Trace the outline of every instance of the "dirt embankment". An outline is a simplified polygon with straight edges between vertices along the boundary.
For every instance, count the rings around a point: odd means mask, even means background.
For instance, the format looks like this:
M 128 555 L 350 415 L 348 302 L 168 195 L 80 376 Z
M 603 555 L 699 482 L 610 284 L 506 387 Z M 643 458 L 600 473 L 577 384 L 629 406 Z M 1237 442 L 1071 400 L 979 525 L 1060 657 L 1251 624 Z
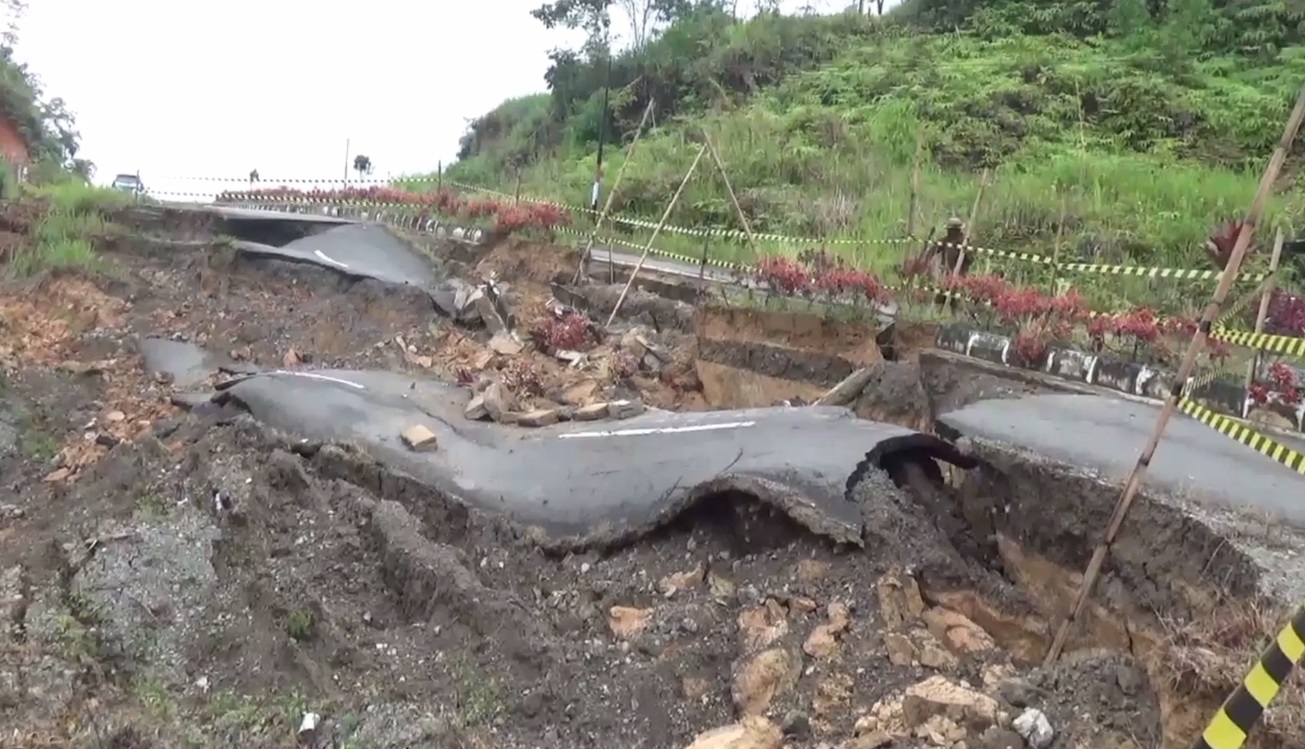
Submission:
M 665 407 L 710 408 L 709 383 L 694 384 L 703 342 L 775 335 L 773 319 L 747 313 L 701 318 L 706 336 L 683 323 L 683 309 L 638 294 L 622 333 L 593 341 L 583 367 L 527 345 L 514 349 L 449 324 L 415 291 L 341 279 L 330 271 L 238 256 L 190 225 L 187 244 L 125 240 L 107 245 L 108 276 L 5 286 L 0 307 L 0 457 L 0 565 L 0 747 L 350 746 L 607 747 L 635 742 L 650 747 L 713 749 L 1048 746 L 1043 728 L 1054 731 L 1055 746 L 1120 749 L 1183 746 L 1216 688 L 1171 667 L 1176 631 L 1186 635 L 1227 597 L 1251 599 L 1254 573 L 1248 561 L 1192 520 L 1149 504 L 1122 543 L 1102 600 L 1060 664 L 1047 670 L 1036 666 L 1108 507 L 1108 488 L 1010 456 L 985 452 L 986 467 L 948 487 L 909 481 L 900 489 L 878 472 L 855 488 L 865 525 L 866 550 L 842 548 L 739 496 L 720 496 L 630 547 L 555 558 L 495 518 L 476 513 L 351 450 L 271 433 L 237 412 L 181 413 L 169 404 L 176 385 L 143 373 L 135 341 L 141 336 L 179 337 L 223 353 L 233 365 L 382 367 L 454 379 L 522 382 L 527 367 L 539 384 L 515 395 L 543 407 L 580 388 L 588 399 L 630 394 Z M 960 374 L 889 361 L 856 402 L 858 412 L 889 420 L 928 418 Z M 571 268 L 510 245 L 467 260 L 506 279 L 526 331 L 549 321 L 549 283 Z M 820 329 L 820 346 L 847 360 L 874 361 L 873 336 Z M 771 397 L 770 381 L 731 395 L 721 374 L 722 400 Z M 319 717 L 312 732 L 297 735 L 308 712 Z

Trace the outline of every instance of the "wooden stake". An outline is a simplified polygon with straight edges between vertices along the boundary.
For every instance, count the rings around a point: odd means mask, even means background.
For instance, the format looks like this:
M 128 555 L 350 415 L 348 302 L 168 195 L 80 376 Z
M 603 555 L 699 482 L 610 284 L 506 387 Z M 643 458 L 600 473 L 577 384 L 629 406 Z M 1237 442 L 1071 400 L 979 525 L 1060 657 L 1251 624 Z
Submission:
M 1061 201 L 1060 214 L 1057 229 L 1055 243 L 1053 247 L 1051 282 L 1049 293 L 1054 296 L 1057 292 L 1057 286 L 1060 254 L 1064 227 L 1067 217 L 1067 196 L 1062 192 Z
M 1211 301 L 1203 313 L 1197 331 L 1187 349 L 1175 379 L 1175 383 L 1184 383 L 1190 378 L 1198 354 L 1204 346 L 1209 329 L 1217 318 L 1237 275 L 1255 231 L 1290 148 L 1305 118 L 1305 86 L 1303 86 L 1285 127 L 1282 136 L 1273 153 L 1242 225 L 1225 271 L 1221 276 Z M 1068 640 L 1073 625 L 1081 615 L 1112 545 L 1124 522 L 1175 409 L 1181 389 L 1176 385 L 1168 395 L 1158 417 L 1151 437 L 1126 480 L 1120 497 L 1105 530 L 1102 541 L 1096 548 L 1085 570 L 1073 609 L 1060 626 L 1044 660 L 1044 667 L 1054 664 Z
M 906 236 L 915 237 L 915 220 L 918 208 L 918 196 L 924 148 L 924 131 L 922 128 L 917 134 L 917 140 L 910 185 L 908 204 L 908 212 L 906 224 Z
M 1264 283 L 1264 288 L 1257 314 L 1254 330 L 1256 334 L 1262 333 L 1267 317 L 1268 309 L 1275 286 L 1273 274 L 1278 270 L 1282 251 L 1285 243 L 1285 234 L 1283 229 L 1279 228 L 1276 233 L 1270 260 L 1269 276 Z M 1244 389 L 1249 390 L 1253 383 L 1255 374 L 1261 359 L 1261 352 L 1256 349 L 1248 366 L 1244 381 Z
M 965 259 L 967 247 L 973 245 L 974 228 L 983 195 L 989 183 L 991 172 L 990 168 L 985 167 L 981 177 L 980 183 L 965 230 L 964 239 L 955 266 L 952 270 L 952 275 L 958 275 Z
M 588 237 L 578 268 L 573 276 L 572 283 L 577 283 L 584 273 L 591 255 L 596 236 L 607 216 L 613 203 L 627 166 L 635 154 L 639 140 L 653 107 L 651 100 L 646 107 L 629 150 L 624 159 L 602 209 Z M 610 243 L 608 248 L 609 272 L 614 279 L 614 261 Z
M 663 214 L 652 235 L 649 239 L 635 268 L 631 271 L 630 276 L 605 325 L 610 326 L 614 320 L 637 276 L 643 267 L 655 241 L 668 220 L 670 215 L 707 149 L 705 142 L 700 148 L 684 178 L 669 202 Z
M 754 261 L 759 258 L 756 247 L 753 233 L 730 182 L 726 168 L 709 134 L 703 130 L 704 142 L 723 180 L 736 213 L 747 237 L 750 249 L 753 254 Z

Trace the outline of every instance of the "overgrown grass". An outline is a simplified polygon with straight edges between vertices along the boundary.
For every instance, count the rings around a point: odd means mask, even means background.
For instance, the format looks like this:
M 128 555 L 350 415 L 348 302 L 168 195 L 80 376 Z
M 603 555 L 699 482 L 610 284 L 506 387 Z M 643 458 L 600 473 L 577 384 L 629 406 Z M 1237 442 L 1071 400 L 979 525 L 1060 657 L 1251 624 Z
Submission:
M 36 201 L 44 207 L 42 214 L 28 229 L 28 244 L 11 258 L 8 270 L 10 274 L 22 278 L 69 271 L 97 271 L 100 266 L 94 247 L 95 242 L 105 237 L 112 229 L 109 219 L 113 212 L 130 204 L 130 197 L 121 192 L 95 187 L 76 179 L 45 186 L 28 188 L 25 198 Z
M 703 131 L 716 141 L 752 230 L 802 237 L 800 245 L 763 241 L 761 252 L 792 254 L 827 237 L 882 241 L 830 248 L 874 270 L 891 268 L 906 249 L 881 240 L 924 235 L 951 215 L 969 219 L 984 166 L 993 170 L 972 230 L 979 244 L 1050 253 L 1058 242 L 1063 260 L 1200 268 L 1204 241 L 1213 226 L 1246 210 L 1305 71 L 1305 49 L 1290 39 L 1255 53 L 1220 49 L 1213 30 L 1182 37 L 1188 53 L 1171 43 L 1177 19 L 1159 18 L 1103 36 L 1099 28 L 1024 33 L 1021 27 L 1071 4 L 973 3 L 971 18 L 947 23 L 947 33 L 933 33 L 899 19 L 765 17 L 737 23 L 690 17 L 670 27 L 648 50 L 618 58 L 614 123 L 627 142 L 645 100 L 664 115 L 639 144 L 617 193 L 617 212 L 655 222 L 694 158 Z M 593 95 L 578 102 L 568 90 L 593 90 L 592 64 L 577 83 L 555 84 L 551 95 L 515 99 L 477 121 L 463 146 L 465 158 L 446 171 L 446 182 L 470 183 L 512 193 L 519 173 L 524 195 L 577 205 L 586 203 L 595 166 Z M 676 226 L 742 228 L 723 180 L 706 158 L 670 218 Z M 1261 226 L 1294 228 L 1305 220 L 1305 192 L 1296 187 L 1291 164 Z M 712 239 L 704 249 L 720 260 L 752 260 L 755 254 L 745 242 Z M 658 244 L 693 255 L 703 252 L 704 240 L 670 235 Z M 626 157 L 619 148 L 607 151 L 604 168 L 610 188 Z M 912 217 L 912 172 L 918 152 L 922 162 Z M 692 48 L 728 50 L 726 55 L 674 54 Z M 1191 21 L 1218 31 L 1228 19 Z M 1268 245 L 1273 232 L 1261 230 L 1258 243 Z

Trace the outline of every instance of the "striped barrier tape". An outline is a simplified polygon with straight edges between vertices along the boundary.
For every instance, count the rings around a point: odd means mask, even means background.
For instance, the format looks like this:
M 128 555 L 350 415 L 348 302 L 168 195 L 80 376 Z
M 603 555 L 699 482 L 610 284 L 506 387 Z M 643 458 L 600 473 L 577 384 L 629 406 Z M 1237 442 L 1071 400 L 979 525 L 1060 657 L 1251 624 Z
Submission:
M 699 266 L 704 265 L 736 271 L 744 271 L 753 270 L 751 266 L 731 261 L 725 261 L 712 258 L 695 257 L 658 248 L 651 247 L 648 254 L 683 263 L 687 265 Z M 610 244 L 641 251 L 645 249 L 646 245 L 614 237 L 597 235 L 595 241 L 604 244 Z M 555 230 L 561 234 L 585 237 L 589 237 L 589 232 L 562 227 Z
M 936 246 L 961 248 L 967 252 L 993 257 L 1039 264 L 1071 272 L 1151 278 L 1206 281 L 1219 279 L 1221 271 L 1083 263 L 1058 263 L 1050 256 L 1038 253 L 1016 252 L 973 245 L 936 242 Z M 921 241 L 913 238 L 851 238 L 811 239 L 772 233 L 753 233 L 752 239 L 785 244 L 818 244 L 856 246 L 913 243 Z M 388 205 L 379 201 L 340 201 L 327 196 L 318 198 L 293 196 L 280 197 L 263 193 L 230 192 L 230 199 L 274 202 L 300 202 L 328 204 Z M 748 233 L 730 229 L 699 229 L 666 225 L 661 227 L 663 233 L 710 238 L 749 239 Z M 621 216 L 609 216 L 606 220 L 612 223 L 641 229 L 656 230 L 658 223 Z M 590 209 L 552 201 L 539 200 L 522 197 L 521 201 L 553 206 L 578 214 L 592 217 L 596 213 Z M 516 199 L 504 193 L 455 182 L 447 182 L 452 186 L 510 200 Z M 1258 283 L 1268 277 L 1268 273 L 1239 274 L 1238 282 Z
M 1216 713 L 1202 734 L 1193 745 L 1193 749 L 1241 749 L 1251 731 L 1278 694 L 1294 668 L 1298 666 L 1305 655 L 1305 606 L 1302 606 L 1264 649 L 1256 663 L 1244 677 L 1241 684 L 1227 699 Z
M 1220 327 L 1215 327 L 1210 334 L 1210 338 L 1234 345 L 1297 358 L 1305 358 L 1305 338 L 1244 331 L 1235 331 Z
M 1301 474 L 1305 474 L 1305 455 L 1284 445 L 1230 417 L 1215 412 L 1184 396 L 1180 398 L 1177 404 L 1180 410 L 1202 423 L 1232 439 Z

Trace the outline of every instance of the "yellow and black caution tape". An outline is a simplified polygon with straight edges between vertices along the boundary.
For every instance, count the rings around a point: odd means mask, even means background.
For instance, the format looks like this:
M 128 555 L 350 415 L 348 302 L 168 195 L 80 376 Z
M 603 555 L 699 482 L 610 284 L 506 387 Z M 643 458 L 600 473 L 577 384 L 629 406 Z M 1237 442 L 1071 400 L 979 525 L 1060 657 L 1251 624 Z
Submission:
M 1241 331 L 1230 330 L 1222 327 L 1215 327 L 1210 334 L 1211 338 L 1234 345 L 1250 348 L 1266 352 L 1301 358 L 1305 358 L 1305 338 Z
M 1016 252 L 966 244 L 936 243 L 940 246 L 961 248 L 970 253 L 1049 266 L 1070 272 L 1150 278 L 1208 281 L 1219 279 L 1221 271 L 1086 263 L 1057 263 L 1053 257 L 1040 253 Z M 661 233 L 708 238 L 750 239 L 785 244 L 814 244 L 846 246 L 911 243 L 920 241 L 912 238 L 861 238 L 851 237 L 818 239 L 771 233 L 747 233 L 739 230 L 718 228 L 691 228 L 663 224 Z M 362 199 L 342 201 L 328 196 L 286 195 L 233 191 L 225 194 L 228 199 L 238 201 L 264 201 L 273 203 L 334 204 L 380 207 L 417 211 L 421 206 Z M 520 201 L 557 207 L 572 213 L 592 217 L 597 214 L 592 209 L 552 201 L 521 197 Z M 654 222 L 616 215 L 606 217 L 609 222 L 635 228 L 654 230 L 659 225 Z M 517 199 L 505 193 L 455 182 L 447 182 L 453 186 L 509 200 Z M 1267 279 L 1268 273 L 1239 274 L 1237 281 L 1257 283 Z M 681 256 L 696 264 L 701 263 L 701 259 Z
M 1249 447 L 1294 471 L 1305 475 L 1305 455 L 1284 445 L 1230 417 L 1215 412 L 1186 397 L 1181 397 L 1177 404 L 1180 410 L 1215 430 Z
M 1241 749 L 1252 729 L 1276 697 L 1293 670 L 1305 656 L 1305 606 L 1301 606 L 1261 654 L 1257 662 L 1244 677 L 1241 684 L 1228 698 L 1216 713 L 1201 736 L 1193 745 L 1193 749 Z

